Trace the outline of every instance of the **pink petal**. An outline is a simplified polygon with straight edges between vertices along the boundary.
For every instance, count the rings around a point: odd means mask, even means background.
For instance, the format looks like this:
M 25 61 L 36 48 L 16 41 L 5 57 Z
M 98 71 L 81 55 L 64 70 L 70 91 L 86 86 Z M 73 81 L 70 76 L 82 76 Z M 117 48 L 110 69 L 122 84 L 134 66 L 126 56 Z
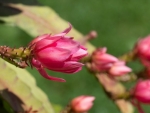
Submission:
M 116 66 L 124 66 L 125 65 L 125 61 L 118 61 L 113 64 Z
M 132 69 L 126 66 L 112 66 L 109 71 L 109 73 L 115 76 L 121 76 L 126 74 L 132 71 Z
M 59 37 L 65 37 L 63 36 L 67 33 L 61 33 L 51 36 L 52 38 Z
M 58 41 L 57 42 L 56 48 L 57 47 L 69 50 L 73 53 L 71 54 L 73 54 L 80 49 L 80 44 L 77 42 L 69 38 L 62 38 Z
M 39 61 L 33 58 L 31 62 L 32 66 L 34 66 L 44 78 L 55 81 L 64 82 L 66 81 L 64 79 L 51 76 L 48 75 L 44 69 Z
M 77 68 L 73 68 L 69 70 L 64 70 L 59 72 L 61 72 L 71 74 L 79 72 L 81 69 L 82 71 L 82 67 L 75 67 Z
M 31 46 L 36 43 L 42 39 L 47 38 L 45 37 L 50 37 L 50 34 L 45 34 L 37 37 L 28 44 Z
M 109 54 L 100 54 L 102 55 L 97 55 L 93 57 L 94 60 L 100 63 L 112 63 L 117 61 L 119 60 L 115 57 Z
M 52 44 L 56 43 L 55 42 L 61 39 L 61 37 L 57 37 L 55 38 L 47 38 L 39 41 L 35 44 L 35 48 L 34 51 L 37 52 L 35 51 L 40 51 L 42 49 L 47 47 L 52 46 Z M 54 46 L 55 45 L 53 45 L 53 46 Z
M 80 48 L 76 53 L 74 53 L 71 59 L 71 60 L 78 61 L 79 60 L 88 54 L 86 50 Z
M 52 36 L 53 37 L 62 36 L 63 37 L 65 35 L 71 30 L 72 26 L 69 22 L 69 27 L 67 28 L 62 32 L 56 35 Z
M 36 68 L 41 68 L 41 66 L 42 66 L 40 62 L 34 58 L 32 58 L 31 63 L 31 65 L 35 67 Z
M 83 47 L 85 46 L 80 45 L 80 48 L 84 50 L 87 50 L 87 48 Z
M 69 22 L 69 27 L 62 32 L 63 33 L 67 34 L 70 30 L 71 30 L 72 26 Z
M 65 73 L 75 73 L 81 70 L 83 65 L 84 65 L 84 64 L 77 62 L 71 61 L 67 61 L 69 62 L 65 62 L 65 64 L 60 68 L 53 68 L 55 67 L 47 68 L 54 71 L 57 71 Z
M 75 112 L 77 112 L 81 113 L 86 112 L 90 109 L 91 109 L 91 108 L 93 104 L 93 100 L 94 102 L 95 97 L 91 96 L 87 96 L 83 95 L 84 96 L 80 96 L 75 98 L 71 101 L 71 105 Z
M 100 63 L 102 64 L 98 63 L 100 64 L 94 63 L 92 63 L 93 68 L 95 68 L 97 70 L 101 71 L 105 71 L 111 68 L 113 64 L 111 63 Z
M 64 79 L 51 76 L 49 76 L 43 68 L 37 68 L 37 69 L 42 76 L 47 79 L 54 81 L 62 82 L 66 82 Z
M 57 62 L 59 66 L 59 62 L 63 62 L 69 58 L 70 56 L 71 58 L 71 51 L 64 49 L 55 47 L 51 47 L 49 48 L 43 49 L 37 53 L 36 54 L 36 58 L 42 62 L 42 66 L 44 63 L 44 65 L 48 65 L 46 67 L 50 66 L 55 67 L 55 64 L 56 64 L 57 66 Z M 53 62 L 55 63 L 54 65 Z
M 79 62 L 69 61 L 67 63 L 66 61 L 63 67 L 60 71 L 66 73 L 75 73 L 81 70 L 83 65 L 85 65 Z
M 79 62 L 71 61 L 67 61 L 66 63 L 65 61 L 64 68 L 68 69 L 69 68 L 81 67 L 85 64 L 83 64 Z

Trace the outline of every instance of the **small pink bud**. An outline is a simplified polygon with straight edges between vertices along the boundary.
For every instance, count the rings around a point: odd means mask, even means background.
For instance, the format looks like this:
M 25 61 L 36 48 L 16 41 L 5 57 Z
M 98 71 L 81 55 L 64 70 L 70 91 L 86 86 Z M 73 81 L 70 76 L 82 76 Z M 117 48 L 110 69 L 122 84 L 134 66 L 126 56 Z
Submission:
M 139 57 L 142 61 L 142 62 L 145 66 L 149 65 L 150 67 L 150 62 L 149 64 L 150 60 L 150 35 L 144 38 L 139 40 L 135 46 L 134 50 L 138 58 Z
M 126 66 L 125 63 L 126 62 L 121 61 L 117 61 L 119 62 L 114 63 L 109 70 L 109 73 L 114 76 L 121 76 L 126 74 L 132 71 L 132 69 Z
M 93 70 L 104 71 L 102 70 L 107 70 L 111 67 L 113 63 L 118 61 L 119 60 L 115 57 L 111 55 L 106 53 L 107 49 L 108 48 L 103 47 L 105 48 L 100 48 L 95 51 L 92 56 L 92 66 L 95 66 L 91 68 L 95 69 Z
M 64 36 L 70 31 L 72 27 L 70 24 L 69 28 L 68 28 L 61 33 L 60 34 L 52 35 L 47 34 L 39 36 L 36 38 L 31 42 L 30 41 L 29 47 L 31 50 L 31 58 L 30 62 L 32 66 L 36 68 L 40 73 L 42 76 L 48 79 L 58 81 L 63 82 L 66 80 L 59 78 L 53 77 L 48 75 L 44 69 L 45 68 L 54 71 L 66 73 L 75 73 L 81 70 L 83 65 L 82 63 L 78 62 L 80 59 L 87 55 L 87 51 L 80 43 L 73 40 L 72 37 Z
M 138 101 L 146 104 L 150 104 L 150 80 L 140 80 L 135 86 L 134 91 L 133 89 L 133 94 L 134 98 L 138 100 Z
M 107 49 L 105 46 L 104 48 L 100 48 L 93 53 L 92 57 L 93 61 L 101 63 L 110 63 L 118 61 L 119 60 L 115 57 L 111 55 L 106 53 Z
M 146 104 L 150 104 L 150 80 L 140 80 L 135 86 L 134 90 L 133 88 L 133 93 L 132 94 L 134 98 L 138 100 L 138 101 Z
M 82 112 L 85 112 L 91 109 L 93 105 L 93 101 L 95 100 L 95 97 L 91 96 L 87 96 L 83 95 L 84 96 L 81 96 L 74 98 L 71 102 L 72 109 L 76 112 L 80 112 L 78 113 Z
M 92 32 L 91 30 L 89 34 L 88 34 L 90 39 L 93 39 L 97 37 L 97 33 L 94 29 Z

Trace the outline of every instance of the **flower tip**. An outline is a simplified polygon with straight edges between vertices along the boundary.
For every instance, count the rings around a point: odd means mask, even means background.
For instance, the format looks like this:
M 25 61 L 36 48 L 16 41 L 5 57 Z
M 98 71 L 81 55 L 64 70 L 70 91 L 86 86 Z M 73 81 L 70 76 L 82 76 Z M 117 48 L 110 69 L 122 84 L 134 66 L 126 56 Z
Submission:
M 58 82 L 66 82 L 66 80 L 62 78 L 53 77 L 53 78 L 50 79 L 50 80 Z
M 72 28 L 71 22 L 70 24 L 69 22 L 69 27 L 65 29 L 62 33 L 63 33 L 67 34 Z
M 124 65 L 114 65 L 109 69 L 109 73 L 114 76 L 121 76 L 131 72 L 132 70 L 132 69 Z
M 88 102 L 92 101 L 91 102 L 95 100 L 95 97 L 93 96 L 86 96 L 88 97 L 86 101 L 90 101 Z
M 72 28 L 72 25 L 69 21 L 68 23 L 70 28 Z M 150 35 L 149 34 L 149 36 L 150 36 Z
M 60 78 L 58 82 L 66 82 L 66 80 L 61 78 Z
M 92 96 L 81 95 L 83 96 L 79 96 L 75 98 L 71 101 L 71 105 L 72 109 L 76 112 L 81 112 L 79 113 L 83 112 L 86 112 L 92 108 L 94 99 L 96 98 Z

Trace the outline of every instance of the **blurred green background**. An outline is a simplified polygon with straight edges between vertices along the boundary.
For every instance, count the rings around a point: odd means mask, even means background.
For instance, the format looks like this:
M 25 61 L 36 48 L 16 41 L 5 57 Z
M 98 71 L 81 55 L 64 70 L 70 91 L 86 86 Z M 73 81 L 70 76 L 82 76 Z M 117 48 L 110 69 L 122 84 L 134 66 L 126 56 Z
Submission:
M 118 56 L 122 54 L 131 50 L 135 43 L 138 38 L 147 36 L 150 32 L 150 0 L 138 0 L 140 1 L 134 0 L 127 1 L 121 0 L 112 0 L 114 1 L 106 0 L 87 0 L 89 1 L 81 0 L 38 0 L 39 4 L 53 8 L 62 18 L 68 21 L 78 30 L 82 33 L 85 34 L 92 30 L 96 30 L 98 34 L 98 38 L 90 42 L 97 47 L 104 46 L 108 47 L 108 52 L 114 55 Z M 77 96 L 82 95 L 92 95 L 96 97 L 96 99 L 94 103 L 94 107 L 91 109 L 90 113 L 119 113 L 117 107 L 107 97 L 104 93 L 102 88 L 94 77 L 93 75 L 89 74 L 85 68 L 80 72 L 76 74 L 70 75 L 59 73 L 49 72 L 50 74 L 65 78 L 67 81 L 66 83 L 62 83 L 54 82 L 47 80 L 40 76 L 40 74 L 35 70 L 28 68 L 29 71 L 33 74 L 37 81 L 37 85 L 47 94 L 51 102 L 55 104 L 60 104 L 63 106 L 67 105 L 68 101 Z M 10 26 L 2 24 L 0 24 L 0 45 L 6 45 L 14 47 L 24 46 L 28 44 L 32 38 L 25 32 L 14 26 Z M 150 108 L 146 107 L 147 112 L 150 112 Z

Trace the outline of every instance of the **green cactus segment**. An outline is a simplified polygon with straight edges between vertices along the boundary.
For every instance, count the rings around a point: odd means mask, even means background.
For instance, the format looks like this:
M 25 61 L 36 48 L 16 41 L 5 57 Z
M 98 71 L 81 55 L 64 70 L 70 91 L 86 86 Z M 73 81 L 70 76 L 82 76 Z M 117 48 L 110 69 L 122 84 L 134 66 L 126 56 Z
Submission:
M 5 100 L 7 100 L 10 105 L 18 104 L 19 105 L 12 106 L 14 110 L 18 111 L 19 110 L 23 109 L 28 110 L 31 106 L 33 110 L 38 110 L 39 112 L 40 113 L 54 113 L 54 112 L 50 103 L 47 97 L 42 90 L 39 89 L 36 85 L 35 79 L 25 70 L 18 68 L 8 63 L 7 63 L 1 59 L 0 60 L 0 68 L 1 72 L 0 73 L 0 93 Z M 17 101 L 17 99 L 15 99 L 15 102 L 11 100 L 12 95 L 20 100 L 21 101 Z M 18 107 L 19 106 L 21 107 Z

